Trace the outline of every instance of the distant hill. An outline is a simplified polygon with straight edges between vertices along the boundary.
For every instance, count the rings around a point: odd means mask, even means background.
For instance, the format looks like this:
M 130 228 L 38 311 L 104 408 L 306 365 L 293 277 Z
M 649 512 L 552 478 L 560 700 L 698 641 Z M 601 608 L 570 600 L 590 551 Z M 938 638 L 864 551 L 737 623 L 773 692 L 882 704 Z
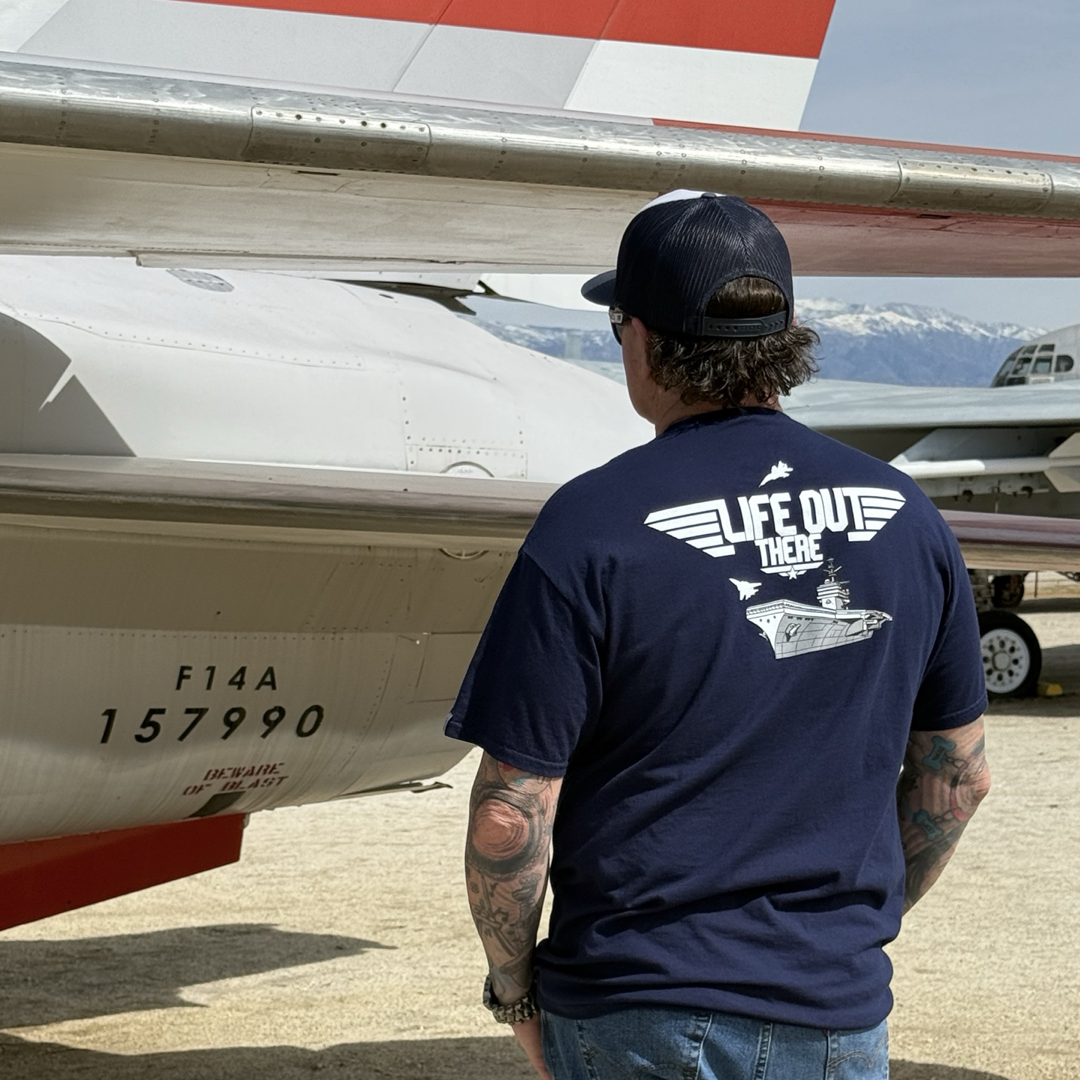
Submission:
M 987 386 L 1007 356 L 1020 345 L 1046 332 L 1042 329 L 999 323 L 980 323 L 941 309 L 904 304 L 877 306 L 848 304 L 827 300 L 803 300 L 796 307 L 800 318 L 821 336 L 820 359 L 822 377 L 915 385 Z
M 904 304 L 877 306 L 848 304 L 826 299 L 799 301 L 798 318 L 818 331 L 822 341 L 818 351 L 821 377 L 912 385 L 987 386 L 1007 355 L 1020 345 L 1046 332 L 1041 329 L 1007 324 L 980 323 L 940 309 Z M 581 365 L 621 379 L 620 352 L 609 330 L 585 330 L 548 326 L 511 325 L 483 320 L 480 325 L 499 338 L 553 356 L 585 362 Z

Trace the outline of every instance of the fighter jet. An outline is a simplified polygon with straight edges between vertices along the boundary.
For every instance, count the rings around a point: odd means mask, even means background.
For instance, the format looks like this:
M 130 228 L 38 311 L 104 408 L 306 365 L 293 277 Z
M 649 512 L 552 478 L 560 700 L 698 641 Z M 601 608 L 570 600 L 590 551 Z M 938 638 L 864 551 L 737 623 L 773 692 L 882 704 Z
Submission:
M 702 0 L 681 0 L 650 13 L 609 0 L 568 6 L 400 5 L 334 1 L 26 0 L 0 16 L 0 256 L 0 310 L 0 671 L 0 926 L 12 925 L 236 859 L 245 815 L 256 810 L 422 785 L 456 760 L 440 724 L 516 547 L 554 484 L 646 436 L 612 386 L 509 346 L 497 348 L 449 311 L 397 289 L 365 289 L 322 278 L 476 270 L 589 271 L 610 266 L 625 220 L 657 192 L 679 187 L 740 193 L 766 208 L 786 233 L 800 273 L 1001 273 L 1071 275 L 1080 264 L 1080 160 L 847 140 L 795 133 L 831 12 L 832 0 L 734 4 L 721 21 Z M 969 551 L 1044 553 L 1030 520 L 1009 534 L 980 519 L 953 519 Z M 63 263 L 57 256 L 114 257 L 115 265 Z M 1077 536 L 1055 534 L 1057 548 L 1076 552 Z

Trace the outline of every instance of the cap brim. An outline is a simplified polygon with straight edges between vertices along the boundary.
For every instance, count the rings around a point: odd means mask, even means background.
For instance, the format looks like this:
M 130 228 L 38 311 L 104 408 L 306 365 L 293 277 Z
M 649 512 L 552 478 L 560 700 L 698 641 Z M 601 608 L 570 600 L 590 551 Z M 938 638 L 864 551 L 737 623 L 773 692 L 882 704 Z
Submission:
M 610 270 L 597 275 L 586 282 L 581 288 L 581 293 L 584 298 L 592 303 L 606 307 L 611 307 L 615 302 L 616 270 Z

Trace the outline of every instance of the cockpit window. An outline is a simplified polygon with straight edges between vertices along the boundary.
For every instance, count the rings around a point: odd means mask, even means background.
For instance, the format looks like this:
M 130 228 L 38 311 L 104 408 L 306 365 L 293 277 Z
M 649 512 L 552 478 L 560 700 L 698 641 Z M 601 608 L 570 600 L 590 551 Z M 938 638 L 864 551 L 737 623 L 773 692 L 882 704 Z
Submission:
M 1020 355 L 1025 357 L 1034 355 L 1035 351 L 1035 345 L 1030 345 L 1020 350 Z
M 1032 370 L 1032 374 L 1050 374 L 1053 358 L 1050 356 L 1040 356 L 1036 359 Z
M 1013 361 L 1013 357 L 1011 355 L 1002 365 L 994 378 L 993 382 L 995 385 L 999 383 L 1011 369 Z
M 1063 354 L 1057 357 L 1055 368 L 1055 373 L 1065 373 L 1073 370 L 1074 364 L 1074 360 L 1071 356 Z
M 1054 352 L 1056 345 L 1051 343 L 1052 344 L 1046 344 L 1039 346 L 1038 351 L 1039 354 L 1052 353 Z
M 1030 355 L 1027 357 L 1023 357 L 1017 361 L 1014 375 L 1021 375 L 1026 374 L 1027 370 L 1031 363 Z

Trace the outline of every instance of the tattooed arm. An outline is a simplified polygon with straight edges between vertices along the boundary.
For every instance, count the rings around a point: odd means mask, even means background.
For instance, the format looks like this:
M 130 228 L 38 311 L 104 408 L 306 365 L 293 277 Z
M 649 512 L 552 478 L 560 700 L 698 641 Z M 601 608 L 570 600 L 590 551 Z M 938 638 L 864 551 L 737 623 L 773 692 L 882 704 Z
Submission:
M 990 777 L 985 757 L 983 720 L 979 719 L 965 726 L 938 732 L 912 731 L 896 793 L 906 868 L 905 913 L 927 892 L 943 871 L 968 821 L 990 789 Z
M 473 787 L 465 864 L 470 906 L 489 964 L 495 996 L 501 1004 L 511 1004 L 525 995 L 532 984 L 532 957 L 547 881 L 549 843 L 561 778 L 545 778 L 501 763 L 484 753 Z
M 494 994 L 500 1004 L 513 1004 L 528 992 L 533 979 L 532 960 L 547 882 L 551 830 L 562 780 L 529 773 L 499 762 L 484 753 L 473 787 L 465 862 L 466 880 L 471 912 L 487 956 Z M 543 1064 L 538 1017 L 513 1026 L 513 1032 L 541 1076 L 548 1076 Z

